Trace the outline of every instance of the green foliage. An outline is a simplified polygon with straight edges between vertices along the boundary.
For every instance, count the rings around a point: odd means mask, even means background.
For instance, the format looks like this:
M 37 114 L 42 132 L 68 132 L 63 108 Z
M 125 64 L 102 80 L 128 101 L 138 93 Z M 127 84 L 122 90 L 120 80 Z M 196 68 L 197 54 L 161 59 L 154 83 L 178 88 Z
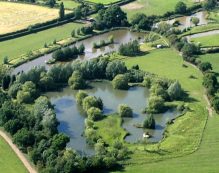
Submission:
M 95 107 L 92 107 L 88 109 L 87 112 L 88 119 L 95 121 L 99 120 L 103 117 L 102 113 L 100 109 Z
M 8 91 L 9 96 L 13 97 L 11 98 L 16 98 L 17 94 L 18 91 L 21 90 L 22 86 L 20 83 L 16 83 L 12 85 L 11 85 Z
M 219 112 L 219 96 L 218 98 L 217 96 L 212 99 L 212 104 L 214 108 L 216 111 L 217 112 Z
M 197 26 L 200 21 L 199 18 L 195 17 L 192 17 L 191 20 L 194 25 Z
M 86 82 L 83 78 L 80 72 L 78 71 L 74 71 L 72 75 L 69 79 L 68 83 L 72 90 L 73 89 L 82 89 L 86 88 L 87 84 L 86 86 Z
M 124 62 L 120 61 L 111 61 L 113 62 L 109 62 L 106 68 L 106 75 L 108 79 L 113 79 L 116 75 L 120 74 L 124 74 L 127 70 L 127 69 Z
M 118 112 L 121 117 L 132 117 L 133 115 L 133 111 L 132 110 L 128 105 L 124 104 L 120 104 L 118 107 Z
M 128 83 L 128 79 L 126 75 L 120 74 L 116 76 L 115 77 L 112 82 L 113 87 L 114 89 L 118 89 L 127 90 L 129 87 Z
M 187 11 L 187 7 L 185 3 L 181 1 L 180 1 L 176 4 L 175 8 L 175 12 L 179 14 L 185 14 Z
M 79 91 L 76 95 L 76 100 L 77 104 L 82 105 L 83 101 L 83 99 L 87 97 L 89 95 L 85 92 L 80 90 Z
M 69 137 L 64 134 L 60 133 L 55 135 L 54 135 L 52 139 L 52 148 L 54 148 L 56 150 L 63 150 L 66 146 L 66 142 L 67 144 L 70 140 Z
M 203 3 L 205 4 L 203 5 L 206 10 L 210 10 L 216 7 L 217 3 L 217 0 L 207 0 Z
M 150 30 L 152 25 L 153 25 L 153 20 L 152 20 L 143 13 L 137 13 L 131 18 L 131 22 L 130 22 L 133 27 L 137 29 Z
M 63 20 L 65 16 L 65 11 L 63 2 L 61 2 L 60 5 L 59 12 L 59 16 L 60 20 Z
M 149 98 L 148 106 L 147 111 L 149 113 L 160 113 L 164 111 L 165 109 L 164 99 L 160 96 L 151 95 Z
M 126 44 L 121 44 L 119 48 L 119 54 L 120 54 L 124 56 L 135 56 L 139 54 L 140 52 L 140 48 L 139 44 L 137 40 L 135 40 Z
M 82 104 L 83 110 L 87 112 L 89 108 L 90 109 L 91 107 L 95 107 L 100 109 L 101 111 L 103 108 L 103 104 L 101 99 L 99 98 L 94 97 L 96 96 L 88 96 L 84 98 Z
M 209 71 L 212 70 L 212 66 L 210 62 L 203 62 L 199 64 L 199 69 L 203 72 Z
M 20 91 L 17 92 L 17 98 L 18 102 L 23 103 L 29 103 L 33 102 L 36 97 L 37 97 L 38 93 L 36 89 L 36 85 L 32 82 L 30 81 L 26 81 L 28 82 L 25 82 Z
M 155 129 L 155 123 L 156 125 L 155 120 L 152 114 L 149 115 L 147 115 L 146 118 L 143 123 L 143 127 L 146 128 L 151 129 Z
M 168 91 L 168 96 L 169 94 L 170 99 L 175 100 L 182 98 L 183 94 L 183 91 L 179 82 L 177 81 L 176 81 L 170 85 L 167 91 Z

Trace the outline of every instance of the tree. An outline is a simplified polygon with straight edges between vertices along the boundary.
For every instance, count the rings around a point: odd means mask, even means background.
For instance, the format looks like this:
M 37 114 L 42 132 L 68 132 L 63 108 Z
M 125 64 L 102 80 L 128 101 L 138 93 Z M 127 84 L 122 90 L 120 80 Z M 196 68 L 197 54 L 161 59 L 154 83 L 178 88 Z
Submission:
M 26 147 L 31 146 L 33 145 L 35 141 L 34 142 L 34 137 L 33 133 L 25 128 L 22 128 L 22 129 L 18 131 L 18 132 L 14 134 L 13 139 L 13 140 L 18 146 L 22 147 Z
M 57 50 L 52 54 L 52 58 L 56 60 L 56 61 L 60 61 L 64 59 L 64 54 L 62 50 L 60 49 L 58 50 Z
M 192 17 L 191 20 L 194 25 L 197 26 L 200 21 L 199 18 L 195 17 Z
M 176 81 L 170 85 L 168 89 L 168 93 L 169 97 L 173 100 L 176 100 L 182 98 L 183 93 L 180 83 L 177 81 Z
M 56 0 L 48 0 L 48 5 L 52 8 L 55 6 L 56 2 Z
M 219 113 L 219 97 L 217 96 L 213 98 L 212 103 L 213 106 L 217 113 L 218 111 Z
M 65 11 L 63 2 L 60 3 L 59 13 L 59 17 L 62 21 L 64 19 L 65 15 Z
M 87 113 L 88 119 L 95 121 L 99 120 L 103 117 L 102 113 L 100 109 L 95 107 L 92 107 L 88 109 Z
M 196 45 L 187 43 L 185 44 L 184 45 L 181 51 L 182 51 L 183 57 L 186 58 L 191 57 L 195 54 L 199 53 L 199 49 L 200 50 Z
M 12 85 L 11 85 L 8 91 L 9 96 L 13 97 L 11 98 L 16 98 L 17 94 L 18 91 L 21 90 L 22 86 L 20 83 L 16 83 Z
M 143 13 L 136 13 L 131 19 L 131 25 L 136 28 L 138 29 L 149 30 L 150 30 L 152 25 L 153 25 L 153 21 L 149 18 Z
M 3 90 L 5 90 L 9 88 L 9 86 L 11 79 L 9 75 L 5 75 L 2 80 L 2 86 Z
M 165 106 L 163 98 L 159 96 L 155 96 L 153 95 L 149 97 L 149 101 L 148 105 L 147 112 L 152 113 L 159 113 L 164 111 Z
M 106 77 L 109 79 L 113 79 L 116 75 L 120 74 L 124 74 L 127 70 L 127 69 L 124 62 L 120 61 L 111 61 L 113 62 L 109 62 L 107 65 L 106 70 Z
M 185 3 L 181 1 L 180 1 L 176 4 L 175 8 L 175 12 L 181 14 L 185 14 L 187 10 L 187 7 Z
M 71 35 L 71 37 L 75 37 L 75 30 L 72 30 Z
M 119 48 L 119 53 L 124 56 L 135 56 L 140 53 L 140 48 L 139 44 L 137 40 L 133 40 L 135 41 L 132 41 L 126 44 L 121 44 Z
M 132 117 L 133 115 L 133 111 L 132 110 L 128 105 L 124 104 L 120 104 L 118 108 L 118 112 L 121 117 Z
M 78 53 L 80 54 L 84 54 L 85 48 L 84 44 L 82 43 L 78 48 Z
M 100 99 L 98 99 L 94 96 L 88 96 L 84 98 L 82 103 L 83 109 L 84 111 L 88 111 L 89 108 L 94 107 L 99 108 L 101 111 L 103 108 L 102 100 Z
M 150 114 L 146 116 L 146 118 L 143 123 L 143 127 L 146 128 L 151 129 L 155 129 L 155 123 L 156 125 L 155 120 L 152 114 Z
M 120 74 L 116 76 L 115 77 L 112 82 L 113 88 L 116 89 L 120 89 L 127 90 L 129 87 L 128 83 L 128 79 L 127 76 L 123 75 L 124 74 Z
M 70 141 L 69 137 L 62 133 L 61 133 L 54 135 L 52 139 L 52 148 L 54 148 L 56 150 L 63 150 L 66 146 L 66 144 Z
M 11 120 L 10 120 L 4 124 L 4 129 L 12 135 L 14 135 L 17 131 L 21 129 L 23 125 L 22 122 L 21 123 L 19 119 L 13 119 Z
M 203 62 L 199 64 L 199 69 L 203 72 L 204 72 L 212 70 L 212 66 L 211 63 L 207 62 Z
M 87 97 L 89 95 L 85 92 L 80 90 L 76 95 L 76 102 L 80 105 L 82 105 L 83 101 L 83 99 Z
M 217 0 L 207 0 L 203 3 L 205 4 L 203 5 L 206 10 L 210 10 L 214 8 L 214 6 L 215 8 L 217 4 Z
M 72 75 L 69 79 L 68 83 L 71 88 L 74 89 L 84 89 L 86 87 L 86 83 L 81 74 L 79 71 L 74 71 Z
M 9 59 L 8 56 L 5 56 L 3 60 L 4 65 L 5 64 L 8 64 L 9 63 Z

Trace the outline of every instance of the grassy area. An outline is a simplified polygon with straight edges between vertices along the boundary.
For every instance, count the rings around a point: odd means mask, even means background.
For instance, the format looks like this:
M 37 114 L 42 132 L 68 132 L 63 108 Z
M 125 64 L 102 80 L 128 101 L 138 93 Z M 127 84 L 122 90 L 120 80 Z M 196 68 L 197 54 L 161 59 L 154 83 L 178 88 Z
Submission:
M 212 65 L 213 71 L 217 72 L 218 74 L 219 72 L 219 53 L 214 53 L 216 54 L 209 54 L 201 55 L 200 58 L 202 62 L 210 62 Z
M 73 9 L 80 5 L 80 4 L 75 1 L 71 0 L 60 0 L 62 1 L 57 1 L 57 3 L 59 3 L 63 2 L 65 8 L 68 9 Z
M 192 42 L 200 43 L 201 45 L 201 47 L 217 46 L 219 46 L 219 34 L 214 34 L 216 35 L 212 35 L 200 37 L 191 39 Z
M 204 89 L 202 85 L 202 76 L 201 72 L 188 63 L 184 62 L 175 50 L 171 49 L 152 50 L 149 54 L 143 56 L 131 58 L 123 58 L 128 67 L 138 64 L 140 69 L 151 72 L 170 79 L 177 79 L 181 84 L 184 90 L 189 94 L 189 98 L 186 102 L 190 109 L 186 114 L 180 117 L 171 125 L 165 130 L 168 137 L 158 144 L 143 144 L 129 145 L 129 148 L 134 152 L 130 159 L 123 164 L 127 164 L 124 171 L 127 172 L 155 172 L 153 173 L 162 172 L 184 172 L 190 169 L 195 173 L 195 167 L 193 167 L 194 161 L 197 167 L 198 165 L 198 153 L 201 149 L 193 154 L 190 154 L 197 150 L 200 143 L 208 114 L 206 108 L 206 101 L 204 98 Z M 203 161 L 202 166 L 207 165 L 204 163 L 211 154 L 211 152 L 206 151 L 207 157 L 203 157 Z M 198 169 L 204 172 L 210 172 L 208 170 L 216 170 L 216 167 L 211 168 L 205 167 L 207 169 Z M 215 123 L 214 120 L 207 125 L 213 130 L 213 126 L 210 123 Z M 203 145 L 208 142 L 205 138 L 209 137 L 205 135 Z M 184 156 L 174 159 L 167 159 L 170 158 L 177 157 L 179 156 Z M 195 79 L 190 78 L 191 75 L 195 76 Z M 187 67 L 181 66 L 185 63 Z M 214 132 L 210 132 L 212 136 Z M 215 161 L 213 164 L 217 165 Z
M 26 173 L 28 172 L 21 161 L 20 160 L 16 155 L 12 149 L 10 147 L 1 136 L 0 139 L 0 170 L 1 170 L 0 172 L 9 173 L 15 173 L 13 172 L 20 173 Z
M 57 41 L 61 39 L 67 38 L 71 36 L 71 31 L 74 29 L 80 28 L 82 25 L 83 24 L 73 23 L 69 23 L 64 25 L 46 30 L 36 33 L 31 34 L 26 36 L 10 40 L 2 42 L 0 42 L 0 48 L 1 46 L 0 55 L 0 61 L 2 64 L 2 60 L 4 56 L 8 56 L 10 60 L 22 54 L 27 53 L 32 50 L 35 50 L 43 47 L 46 42 L 47 44 L 51 43 L 56 39 Z M 13 52 L 12 50 L 13 47 Z
M 216 9 L 215 9 L 210 12 L 209 12 L 208 16 L 208 20 L 212 20 L 210 21 L 219 23 L 219 8 L 218 8 Z
M 0 34 L 8 33 L 23 29 L 28 27 L 29 26 L 37 23 L 41 23 L 54 19 L 58 17 L 58 9 L 54 9 L 33 5 L 15 3 L 5 2 L 0 2 Z
M 120 0 L 103 0 L 105 1 L 101 0 L 86 0 L 94 3 L 101 3 L 106 5 L 112 3 L 118 2 Z
M 211 24 L 200 26 L 194 27 L 189 31 L 186 32 L 181 35 L 181 36 L 190 35 L 194 34 L 199 33 L 205 32 L 213 30 L 218 30 L 219 28 L 219 24 L 217 23 L 211 23 Z
M 144 13 L 147 15 L 162 15 L 168 11 L 173 11 L 175 7 L 176 3 L 177 5 L 178 0 L 170 0 L 166 1 L 162 0 L 137 0 L 133 2 L 123 6 L 122 7 L 123 10 L 128 13 L 128 15 L 129 19 L 130 17 L 137 13 Z M 192 5 L 194 1 L 192 0 L 185 0 L 182 2 L 184 2 L 189 6 L 191 6 Z
M 113 115 L 109 115 L 102 120 L 95 123 L 98 129 L 97 131 L 99 136 L 101 136 L 103 140 L 107 142 L 109 144 L 113 144 L 116 140 L 120 141 L 124 141 L 123 140 L 127 133 L 122 127 L 121 129 L 121 120 L 122 122 L 121 116 L 120 118 L 118 114 L 111 114 Z

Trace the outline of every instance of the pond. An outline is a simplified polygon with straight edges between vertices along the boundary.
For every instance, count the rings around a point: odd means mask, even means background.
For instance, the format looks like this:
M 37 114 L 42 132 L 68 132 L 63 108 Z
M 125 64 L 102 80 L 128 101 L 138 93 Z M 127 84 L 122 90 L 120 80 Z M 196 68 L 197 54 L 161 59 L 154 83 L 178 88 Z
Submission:
M 110 81 L 106 81 L 102 82 L 91 82 L 92 89 L 84 90 L 90 94 L 88 95 L 93 95 L 99 97 L 103 100 L 104 107 L 103 111 L 105 115 L 117 112 L 118 104 L 127 104 L 133 109 L 134 117 L 132 118 L 124 118 L 123 128 L 124 128 L 131 134 L 124 139 L 128 142 L 133 143 L 143 139 L 142 138 L 144 131 L 143 129 L 137 128 L 133 125 L 137 123 L 142 123 L 147 115 L 143 114 L 142 111 L 147 105 L 147 99 L 149 96 L 149 92 L 147 88 L 141 87 L 132 87 L 128 90 L 114 90 Z M 55 106 L 55 110 L 60 124 L 58 130 L 68 135 L 71 139 L 67 146 L 73 148 L 80 153 L 90 155 L 94 153 L 93 149 L 86 144 L 86 139 L 82 136 L 84 129 L 84 120 L 86 116 L 83 112 L 80 106 L 77 105 L 75 98 L 75 94 L 79 91 L 71 90 L 68 86 L 59 92 L 49 92 L 46 94 Z M 177 116 L 177 111 L 168 111 L 163 114 L 154 115 L 155 120 L 157 125 L 155 130 L 149 130 L 153 137 L 148 140 L 152 142 L 156 142 L 162 139 L 163 134 L 165 126 L 167 121 Z
M 108 32 L 103 34 L 97 35 L 81 41 L 79 41 L 74 45 L 80 45 L 83 43 L 85 47 L 85 54 L 81 56 L 79 56 L 79 59 L 83 60 L 87 60 L 98 57 L 98 56 L 106 54 L 114 51 L 118 51 L 120 45 L 126 43 L 131 42 L 129 41 L 138 39 L 140 41 L 138 42 L 143 42 L 145 33 L 133 32 L 129 30 L 125 29 L 118 29 L 120 30 L 116 30 Z M 45 55 L 16 67 L 13 72 L 15 74 L 22 71 L 26 72 L 27 71 L 36 66 L 46 66 L 46 68 L 50 67 L 45 63 L 49 60 L 52 59 L 52 53 L 49 54 Z M 106 41 L 110 36 L 114 36 L 114 44 L 109 45 L 99 49 L 93 49 L 93 43 L 102 40 Z M 73 48 L 73 45 L 69 46 Z

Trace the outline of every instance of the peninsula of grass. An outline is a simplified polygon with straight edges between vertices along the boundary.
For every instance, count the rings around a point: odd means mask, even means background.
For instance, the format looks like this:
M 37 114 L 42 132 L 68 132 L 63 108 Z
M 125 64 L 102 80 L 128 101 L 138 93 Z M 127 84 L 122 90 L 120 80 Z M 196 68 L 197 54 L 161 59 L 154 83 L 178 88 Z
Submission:
M 0 52 L 0 63 L 2 63 L 4 57 L 7 56 L 9 57 L 9 60 L 11 60 L 22 55 L 22 54 L 26 54 L 31 51 L 39 49 L 44 47 L 45 43 L 48 45 L 53 43 L 54 40 L 58 41 L 59 40 L 71 37 L 71 33 L 73 29 L 77 29 L 83 26 L 83 24 L 75 23 L 69 23 L 64 25 L 49 29 L 39 32 L 31 34 L 11 40 L 0 42 L 1 51 Z M 13 47 L 13 51 L 11 51 L 12 49 Z
M 192 38 L 191 41 L 196 43 L 200 43 L 201 47 L 207 47 L 216 46 L 214 47 L 218 46 L 219 48 L 219 34 L 215 34 L 215 35 L 204 36 L 196 38 Z

